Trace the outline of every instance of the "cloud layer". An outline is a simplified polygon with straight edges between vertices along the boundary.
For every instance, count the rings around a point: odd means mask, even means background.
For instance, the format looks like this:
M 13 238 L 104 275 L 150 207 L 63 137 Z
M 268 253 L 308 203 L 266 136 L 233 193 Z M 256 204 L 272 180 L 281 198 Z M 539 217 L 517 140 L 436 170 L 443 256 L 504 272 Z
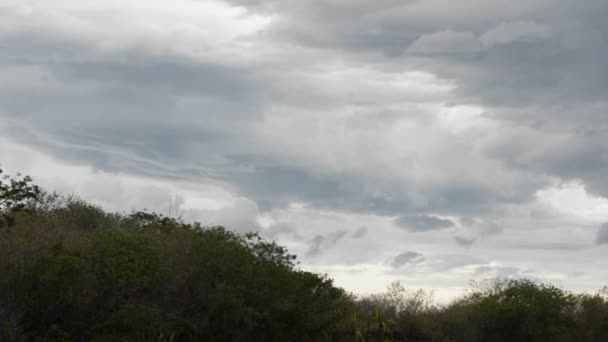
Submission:
M 436 284 L 447 291 L 466 284 L 469 278 L 500 274 L 541 276 L 587 289 L 598 287 L 606 272 L 588 262 L 605 252 L 604 228 L 596 228 L 608 220 L 608 185 L 607 116 L 608 5 L 603 1 L 532 0 L 527 2 L 466 0 L 455 4 L 446 0 L 374 1 L 175 0 L 170 7 L 159 1 L 106 1 L 93 3 L 58 0 L 7 0 L 0 8 L 0 160 L 5 166 L 33 173 L 52 187 L 74 191 L 111 208 L 144 206 L 162 209 L 172 197 L 191 218 L 230 226 L 239 231 L 260 230 L 302 255 L 305 266 L 332 273 L 344 286 L 363 291 L 380 288 L 399 275 L 400 266 L 414 264 L 418 276 L 408 279 L 415 285 Z M 39 165 L 62 171 L 48 178 Z M 425 257 L 408 259 L 408 253 L 419 253 Z M 143 184 L 159 184 L 155 191 Z

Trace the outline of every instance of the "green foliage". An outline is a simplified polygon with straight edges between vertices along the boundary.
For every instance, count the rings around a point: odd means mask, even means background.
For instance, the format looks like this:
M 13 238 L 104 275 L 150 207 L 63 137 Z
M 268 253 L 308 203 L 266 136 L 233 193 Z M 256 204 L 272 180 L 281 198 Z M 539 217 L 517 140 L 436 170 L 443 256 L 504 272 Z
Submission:
M 492 288 L 476 292 L 471 296 L 475 310 L 473 319 L 479 328 L 482 336 L 488 336 L 487 341 L 549 341 L 572 340 L 568 335 L 574 325 L 573 313 L 574 307 L 574 297 L 562 290 L 550 285 L 535 283 L 529 280 L 507 280 L 494 283 Z
M 30 208 L 33 202 L 35 202 L 40 198 L 42 191 L 40 187 L 32 184 L 33 181 L 31 177 L 18 174 L 14 177 L 4 174 L 2 169 L 0 169 L 0 229 L 3 225 L 14 226 L 14 213 L 26 210 Z
M 575 317 L 579 333 L 577 336 L 577 340 L 582 341 L 608 341 L 608 288 L 605 287 L 595 295 L 587 294 L 580 295 L 576 298 L 577 310 L 577 314 Z
M 438 313 L 436 320 L 443 335 L 451 341 L 605 341 L 607 329 L 608 299 L 599 295 L 576 295 L 551 285 L 524 279 L 496 279 L 479 284 L 474 284 L 471 293 L 448 306 Z
M 4 177 L 2 181 L 2 214 L 11 217 L 12 227 L 0 230 L 0 341 L 407 341 L 497 342 L 502 341 L 572 341 L 593 342 L 608 341 L 608 288 L 594 294 L 576 295 L 553 286 L 528 280 L 498 279 L 474 285 L 468 294 L 446 306 L 435 305 L 432 292 L 409 289 L 397 282 L 390 285 L 386 292 L 358 298 L 335 286 L 330 278 L 298 269 L 294 256 L 285 248 L 254 233 L 240 235 L 219 227 L 205 227 L 147 211 L 113 215 L 77 198 L 45 193 L 33 185 L 29 177 L 12 179 Z
M 355 312 L 350 321 L 353 339 L 360 341 L 398 341 L 407 340 L 422 341 L 431 340 L 432 332 L 434 327 L 431 318 L 437 309 L 433 302 L 433 293 L 422 290 L 407 289 L 400 282 L 394 282 L 388 286 L 386 292 L 363 297 L 356 300 L 353 310 Z
M 335 287 L 329 278 L 300 270 L 294 264 L 295 257 L 282 246 L 264 240 L 257 234 L 238 235 L 221 227 L 203 227 L 153 213 L 108 214 L 99 208 L 76 198 L 45 194 L 32 210 L 16 213 L 14 229 L 0 231 L 0 340 L 115 341 L 189 341 L 194 340 L 217 341 L 306 341 L 329 340 L 346 314 L 350 299 L 343 290 Z
M 165 322 L 162 312 L 158 309 L 140 304 L 126 304 L 111 314 L 100 328 L 98 334 L 91 340 L 96 342 L 109 341 L 127 341 L 131 340 L 140 341 L 149 341 L 160 340 L 164 335 L 164 331 L 168 329 Z

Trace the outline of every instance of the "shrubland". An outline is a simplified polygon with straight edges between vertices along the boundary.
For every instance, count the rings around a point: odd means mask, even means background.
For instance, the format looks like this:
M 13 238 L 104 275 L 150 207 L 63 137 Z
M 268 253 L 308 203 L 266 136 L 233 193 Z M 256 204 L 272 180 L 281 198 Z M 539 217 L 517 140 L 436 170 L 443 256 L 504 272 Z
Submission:
M 0 169 L 0 341 L 608 341 L 608 289 L 594 294 L 576 294 L 551 285 L 524 279 L 494 279 L 477 284 L 459 298 L 446 305 L 438 305 L 429 291 L 408 289 L 398 282 L 391 284 L 386 292 L 367 296 L 355 296 L 334 285 L 329 277 L 305 271 L 297 266 L 296 257 L 275 242 L 266 240 L 256 233 L 240 235 L 221 227 L 207 227 L 150 212 L 109 213 L 96 206 L 74 197 L 51 194 L 34 185 L 31 178 L 2 176 Z

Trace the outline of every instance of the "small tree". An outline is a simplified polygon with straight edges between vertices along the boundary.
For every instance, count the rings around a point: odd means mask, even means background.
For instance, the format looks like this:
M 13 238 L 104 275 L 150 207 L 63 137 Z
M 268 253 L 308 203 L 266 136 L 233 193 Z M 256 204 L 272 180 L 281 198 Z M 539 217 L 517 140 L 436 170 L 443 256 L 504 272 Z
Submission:
M 480 331 L 484 341 L 555 341 L 574 340 L 569 334 L 575 326 L 574 314 L 576 309 L 575 297 L 570 293 L 554 286 L 525 279 L 497 279 L 486 285 L 482 284 L 479 290 L 473 293 L 470 299 L 474 309 L 474 322 Z
M 0 169 L 0 226 L 3 222 L 10 226 L 14 224 L 14 218 L 13 214 L 20 211 L 26 210 L 31 207 L 33 203 L 39 201 L 43 193 L 42 189 L 39 186 L 32 184 L 33 180 L 30 176 L 23 176 L 19 173 L 14 177 L 4 174 L 4 170 Z

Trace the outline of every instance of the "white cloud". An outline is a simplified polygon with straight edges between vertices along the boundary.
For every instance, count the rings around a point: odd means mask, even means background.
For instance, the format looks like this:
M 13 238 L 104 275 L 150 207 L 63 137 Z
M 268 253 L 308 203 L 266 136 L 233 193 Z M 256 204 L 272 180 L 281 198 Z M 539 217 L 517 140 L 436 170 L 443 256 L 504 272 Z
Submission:
M 246 223 L 253 223 L 255 229 L 255 210 L 252 218 L 251 201 L 236 197 L 230 192 L 214 184 L 196 184 L 158 179 L 120 173 L 99 171 L 82 164 L 67 164 L 29 147 L 0 138 L 0 160 L 5 171 L 11 174 L 21 173 L 31 175 L 37 184 L 49 191 L 56 191 L 63 195 L 73 194 L 111 211 L 126 212 L 145 209 L 175 217 L 182 215 L 187 221 L 198 220 L 205 224 L 225 224 L 234 229 L 243 229 Z M 229 213 L 236 213 L 232 217 Z
M 245 198 L 239 198 L 230 206 L 218 210 L 208 223 L 211 225 L 219 225 L 227 227 L 239 233 L 256 232 L 260 230 L 260 227 L 258 221 L 258 209 L 255 203 Z
M 228 5 L 222 1 L 210 0 L 197 1 L 189 0 L 174 0 L 168 8 L 163 1 L 145 1 L 141 0 L 90 2 L 59 0 L 10 0 L 4 3 L 0 16 L 0 35 L 39 32 L 61 40 L 71 40 L 84 44 L 90 44 L 103 53 L 114 53 L 134 48 L 154 54 L 163 55 L 168 54 L 199 59 L 234 58 L 235 48 L 247 49 L 249 45 L 245 40 L 252 37 L 271 23 L 272 17 L 248 13 L 245 9 Z
M 608 199 L 595 195 L 589 194 L 586 189 L 584 184 L 579 181 L 572 181 L 564 183 L 545 189 L 539 190 L 536 195 L 539 202 L 548 204 L 552 208 L 560 213 L 577 217 L 578 219 L 596 223 L 603 222 L 608 220 Z
M 470 105 L 460 105 L 458 106 L 445 107 L 438 113 L 439 124 L 454 133 L 461 133 L 468 129 L 475 128 L 490 129 L 496 125 L 490 120 L 483 117 L 484 112 L 484 108 Z

